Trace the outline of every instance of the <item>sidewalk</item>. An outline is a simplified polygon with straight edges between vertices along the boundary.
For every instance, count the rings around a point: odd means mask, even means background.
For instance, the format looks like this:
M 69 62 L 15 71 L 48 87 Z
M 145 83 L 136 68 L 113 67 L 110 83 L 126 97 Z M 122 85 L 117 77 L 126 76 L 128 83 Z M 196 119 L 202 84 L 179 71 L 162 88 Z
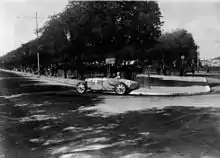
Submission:
M 158 78 L 164 80 L 170 80 L 179 81 L 183 81 L 188 82 L 186 81 L 191 82 L 207 82 L 207 79 L 203 77 L 199 77 L 183 76 L 184 77 L 177 76 L 173 76 L 157 75 L 150 75 L 151 78 Z M 148 77 L 148 75 L 146 74 L 138 74 L 137 77 Z
M 198 86 L 194 85 L 196 86 L 178 87 L 171 87 L 155 86 L 151 86 L 150 90 L 148 87 L 141 88 L 137 90 L 131 92 L 130 95 L 139 96 L 185 96 L 196 95 L 203 94 L 207 94 L 211 92 L 211 89 L 209 85 L 202 86 Z M 49 82 L 53 82 L 60 83 L 60 84 L 72 87 L 76 87 L 76 84 L 81 80 L 73 79 L 67 79 L 55 77 L 41 76 L 40 77 L 40 78 L 36 75 L 31 74 L 27 73 L 0 69 L 2 71 L 14 73 L 18 74 L 23 76 L 32 77 L 41 81 Z M 202 77 L 186 77 L 170 76 L 166 76 L 152 75 L 152 77 L 159 77 L 164 79 L 165 80 L 167 79 L 187 81 L 191 81 L 195 82 L 195 81 L 199 82 L 203 82 L 207 83 L 207 79 Z

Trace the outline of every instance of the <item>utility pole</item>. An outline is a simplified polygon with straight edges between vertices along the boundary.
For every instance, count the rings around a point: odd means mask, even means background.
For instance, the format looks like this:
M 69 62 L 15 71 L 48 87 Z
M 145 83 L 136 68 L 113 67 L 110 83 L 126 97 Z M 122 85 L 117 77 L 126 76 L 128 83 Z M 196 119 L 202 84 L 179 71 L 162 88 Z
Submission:
M 38 73 L 38 77 L 40 77 L 40 64 L 39 51 L 38 52 L 39 45 L 37 48 L 37 63 Z M 37 41 L 39 37 L 38 32 L 39 28 L 38 30 L 38 15 L 36 11 L 36 27 Z
M 24 16 L 22 17 L 18 16 L 17 19 L 24 18 L 34 19 L 36 22 L 36 31 L 37 41 L 39 38 L 39 33 L 38 22 L 39 16 L 38 18 L 38 14 L 37 11 L 35 16 Z M 38 45 L 37 52 L 37 67 L 38 71 L 37 69 L 38 73 L 38 78 L 40 75 L 40 55 L 38 50 L 39 48 L 39 47 Z M 49 17 L 40 17 L 41 19 L 45 19 Z

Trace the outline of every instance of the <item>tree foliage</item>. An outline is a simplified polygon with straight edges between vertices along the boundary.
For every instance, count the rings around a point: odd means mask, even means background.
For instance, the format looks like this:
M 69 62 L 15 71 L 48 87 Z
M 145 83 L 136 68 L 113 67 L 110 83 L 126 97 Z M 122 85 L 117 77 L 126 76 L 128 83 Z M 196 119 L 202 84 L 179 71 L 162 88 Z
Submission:
M 198 47 L 194 40 L 194 39 L 191 33 L 184 29 L 177 29 L 171 32 L 167 32 L 163 33 L 161 37 L 158 40 L 158 44 L 155 46 L 154 51 L 156 56 L 160 58 L 164 57 L 167 63 L 172 63 L 172 61 L 180 59 L 181 55 L 184 55 L 186 59 L 190 59 L 189 60 L 197 58 L 199 54 L 198 51 Z
M 91 61 L 97 60 L 102 61 L 108 56 L 115 56 L 119 61 L 135 59 L 143 60 L 148 54 L 148 50 L 155 46 L 157 40 L 161 35 L 161 27 L 163 23 L 161 20 L 161 13 L 157 2 L 153 1 L 99 1 L 70 1 L 63 12 L 51 17 L 39 31 L 41 35 L 38 39 L 29 42 L 20 48 L 27 53 L 23 54 L 21 53 L 22 58 L 15 58 L 27 66 L 31 64 L 27 59 L 35 64 L 36 60 L 36 51 L 40 52 L 41 64 L 46 65 L 55 61 L 67 62 L 76 64 L 82 64 L 84 60 Z

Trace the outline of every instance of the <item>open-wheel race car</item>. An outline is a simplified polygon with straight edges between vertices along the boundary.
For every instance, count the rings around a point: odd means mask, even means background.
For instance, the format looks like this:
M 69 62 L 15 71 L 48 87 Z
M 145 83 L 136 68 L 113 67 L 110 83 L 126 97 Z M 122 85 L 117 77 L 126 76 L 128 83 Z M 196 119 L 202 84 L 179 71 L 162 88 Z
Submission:
M 86 81 L 81 81 L 77 84 L 76 89 L 78 93 L 83 94 L 87 92 L 88 91 L 97 91 L 110 92 L 114 92 L 119 95 L 125 95 L 130 93 L 130 92 L 140 88 L 140 86 L 138 82 L 133 81 L 125 79 L 110 78 L 104 77 L 99 77 L 97 78 L 88 78 L 84 80 Z

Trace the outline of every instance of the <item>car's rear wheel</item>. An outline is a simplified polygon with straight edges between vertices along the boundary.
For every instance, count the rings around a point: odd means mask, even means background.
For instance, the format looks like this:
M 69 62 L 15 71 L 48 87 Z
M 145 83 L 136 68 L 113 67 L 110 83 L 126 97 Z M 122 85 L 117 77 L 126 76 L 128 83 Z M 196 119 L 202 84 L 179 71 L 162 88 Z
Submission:
M 87 91 L 87 87 L 85 83 L 81 82 L 77 84 L 76 89 L 79 94 L 83 94 Z
M 124 95 L 127 94 L 127 88 L 125 84 L 123 83 L 119 83 L 115 86 L 115 90 L 116 94 L 120 95 Z

